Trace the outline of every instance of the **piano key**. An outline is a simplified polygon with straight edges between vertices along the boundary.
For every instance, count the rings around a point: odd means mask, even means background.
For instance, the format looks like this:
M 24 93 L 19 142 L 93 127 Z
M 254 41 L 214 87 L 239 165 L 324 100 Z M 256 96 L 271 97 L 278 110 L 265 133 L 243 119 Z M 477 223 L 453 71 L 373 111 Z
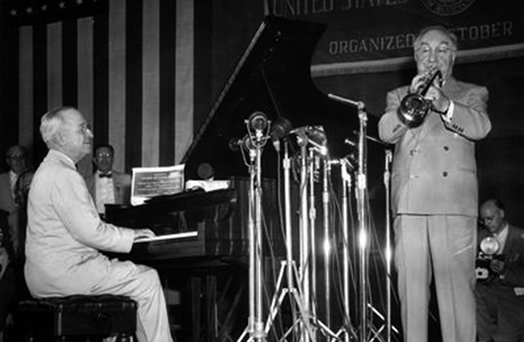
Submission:
M 189 231 L 191 232 L 187 232 L 168 234 L 157 236 L 146 238 L 142 238 L 138 239 L 133 243 L 140 243 L 156 241 L 167 240 L 174 240 L 187 238 L 192 237 L 197 237 L 199 232 L 195 231 Z

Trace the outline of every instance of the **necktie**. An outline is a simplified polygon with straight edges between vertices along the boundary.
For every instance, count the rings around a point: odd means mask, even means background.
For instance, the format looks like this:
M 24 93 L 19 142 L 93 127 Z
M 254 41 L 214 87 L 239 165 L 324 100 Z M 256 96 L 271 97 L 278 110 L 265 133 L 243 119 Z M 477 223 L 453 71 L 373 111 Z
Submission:
M 112 178 L 112 173 L 104 173 L 106 174 L 99 173 L 99 178 Z

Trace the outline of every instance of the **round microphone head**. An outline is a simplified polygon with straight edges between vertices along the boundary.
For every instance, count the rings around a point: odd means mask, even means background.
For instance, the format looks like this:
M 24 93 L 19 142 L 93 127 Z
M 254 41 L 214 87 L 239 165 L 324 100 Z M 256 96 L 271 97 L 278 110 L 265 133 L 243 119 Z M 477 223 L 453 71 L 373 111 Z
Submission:
M 262 112 L 254 112 L 254 113 L 250 115 L 249 120 L 248 118 L 249 126 L 254 130 L 264 130 L 267 128 L 268 124 L 268 119 L 266 115 Z
M 272 140 L 278 140 L 284 138 L 291 131 L 292 127 L 292 126 L 289 120 L 284 117 L 280 116 L 275 121 L 272 125 L 271 129 L 270 136 Z

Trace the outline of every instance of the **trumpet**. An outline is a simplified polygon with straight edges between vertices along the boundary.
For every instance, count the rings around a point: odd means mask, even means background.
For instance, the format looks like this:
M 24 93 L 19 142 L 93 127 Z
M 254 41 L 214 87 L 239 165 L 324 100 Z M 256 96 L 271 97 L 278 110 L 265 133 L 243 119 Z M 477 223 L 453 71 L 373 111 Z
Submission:
M 421 125 L 432 107 L 432 102 L 424 97 L 427 92 L 437 77 L 439 86 L 440 86 L 442 79 L 442 74 L 438 68 L 434 67 L 425 75 L 422 84 L 417 92 L 406 95 L 402 100 L 399 108 L 397 112 L 401 121 L 403 122 L 411 128 L 417 127 Z

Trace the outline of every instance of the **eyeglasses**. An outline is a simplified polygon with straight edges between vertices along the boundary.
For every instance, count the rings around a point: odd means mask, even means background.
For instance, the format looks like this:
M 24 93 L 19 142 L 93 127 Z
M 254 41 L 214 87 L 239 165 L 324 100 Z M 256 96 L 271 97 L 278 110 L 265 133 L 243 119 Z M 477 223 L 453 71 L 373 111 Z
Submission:
M 13 156 L 9 156 L 6 158 L 13 160 L 19 159 L 23 159 L 26 157 L 23 155 L 11 155 Z
M 108 153 L 99 153 L 94 156 L 97 158 L 112 158 L 113 156 L 112 154 Z

